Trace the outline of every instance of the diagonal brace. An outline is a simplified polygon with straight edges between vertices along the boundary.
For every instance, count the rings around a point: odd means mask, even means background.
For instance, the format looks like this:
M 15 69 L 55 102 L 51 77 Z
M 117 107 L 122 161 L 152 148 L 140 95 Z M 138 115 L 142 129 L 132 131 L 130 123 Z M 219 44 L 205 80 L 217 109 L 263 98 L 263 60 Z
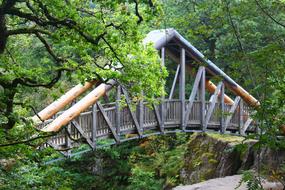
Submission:
M 102 114 L 102 115 L 108 126 L 111 132 L 117 143 L 121 142 L 120 141 L 120 139 L 113 126 L 112 125 L 112 124 L 107 115 L 107 114 L 104 109 L 102 105 L 98 102 L 97 103 L 98 109 Z
M 93 148 L 93 143 L 90 138 L 85 135 L 84 131 L 81 127 L 77 121 L 73 120 L 72 122 L 71 120 L 71 123 L 78 131 L 86 141 L 91 148 L 93 149 L 94 147 Z
M 184 121 L 184 125 L 186 126 L 188 122 L 190 113 L 196 96 L 198 91 L 199 84 L 202 76 L 202 74 L 204 71 L 204 67 L 202 66 L 200 66 L 195 79 L 193 87 L 191 94 L 189 98 L 189 105 L 188 103 L 187 107 L 184 119 L 185 119 Z
M 129 98 L 128 94 L 124 88 L 122 88 L 122 91 L 125 96 L 127 105 L 131 115 L 133 121 L 138 133 L 141 138 L 142 134 L 142 133 L 137 119 L 135 115 L 131 109 L 130 105 L 131 103 L 130 99 Z
M 223 82 L 220 82 L 217 87 L 212 97 L 212 100 L 210 106 L 206 115 L 206 117 L 205 124 L 207 129 L 207 126 L 209 122 L 211 117 L 217 101 L 218 99 L 219 93 L 220 95 L 221 88 L 223 84 Z
M 230 114 L 226 117 L 225 126 L 225 130 L 226 130 L 234 113 L 239 104 L 239 102 L 241 99 L 241 97 L 239 96 L 237 96 L 234 101 L 234 103 L 231 107 L 229 113 Z

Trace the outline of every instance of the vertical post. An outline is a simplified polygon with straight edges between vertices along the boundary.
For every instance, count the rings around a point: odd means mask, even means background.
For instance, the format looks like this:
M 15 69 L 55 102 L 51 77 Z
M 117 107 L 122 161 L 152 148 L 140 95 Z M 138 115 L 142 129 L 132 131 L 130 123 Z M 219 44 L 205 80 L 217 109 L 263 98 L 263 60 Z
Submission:
M 71 124 L 69 123 L 66 128 L 66 134 L 65 139 L 66 137 L 65 141 L 66 139 L 66 147 L 67 149 L 71 148 L 71 141 L 69 137 L 70 134 L 71 136 L 70 127 L 71 129 Z M 67 157 L 70 157 L 71 153 L 71 150 L 67 150 Z
M 241 99 L 239 103 L 239 134 L 243 135 L 242 129 L 243 130 L 242 128 L 244 124 L 243 116 L 244 112 L 243 99 Z
M 206 127 L 207 127 L 205 124 L 205 78 L 206 80 L 205 76 L 206 74 L 205 67 L 203 67 L 202 76 L 201 75 L 200 86 L 200 91 L 199 95 L 200 93 L 201 107 L 201 119 L 200 117 L 201 121 L 202 131 L 204 132 L 206 131 Z
M 225 87 L 223 82 L 221 88 L 220 103 L 221 114 L 220 119 L 220 124 L 221 126 L 220 131 L 222 134 L 225 133 L 225 116 L 224 118 L 225 107 L 224 99 L 225 91 L 224 93 Z
M 93 149 L 97 148 L 96 147 L 96 141 L 97 125 L 97 104 L 94 104 L 92 107 L 92 137 L 91 135 L 93 145 Z
M 161 100 L 160 109 L 161 123 L 161 127 L 160 127 L 162 134 L 164 131 L 165 117 L 166 113 L 165 115 L 166 112 L 165 107 L 165 95 L 162 95 Z M 165 47 L 162 47 L 161 50 L 161 67 L 162 69 L 165 65 Z
M 180 77 L 180 83 L 179 94 L 179 98 L 181 102 L 181 126 L 182 130 L 185 130 L 186 126 L 185 122 L 184 124 L 185 110 L 185 49 L 183 48 L 181 48 L 180 59 L 180 70 L 181 68 Z
M 121 87 L 119 86 L 117 87 L 116 102 L 116 114 L 115 112 L 116 116 L 115 115 L 116 120 L 115 122 L 116 132 L 119 136 L 120 135 L 120 131 L 121 117 L 120 105 L 121 97 Z
M 138 120 L 140 128 L 142 130 L 143 130 L 144 118 L 144 105 L 143 100 L 140 100 L 138 103 L 138 118 L 139 122 Z M 142 95 L 143 97 L 143 93 L 141 93 Z

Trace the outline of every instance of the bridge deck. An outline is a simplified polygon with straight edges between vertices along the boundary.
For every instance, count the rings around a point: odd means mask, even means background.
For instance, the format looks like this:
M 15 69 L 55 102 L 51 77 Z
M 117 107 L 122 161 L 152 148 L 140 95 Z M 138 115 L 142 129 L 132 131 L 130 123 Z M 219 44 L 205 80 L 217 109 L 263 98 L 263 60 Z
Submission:
M 184 131 L 203 131 L 201 123 L 202 117 L 206 116 L 210 106 L 210 102 L 205 103 L 206 107 L 204 115 L 201 111 L 202 101 L 194 101 L 189 116 L 188 121 L 184 129 L 181 128 L 181 101 L 177 99 L 173 99 L 164 101 L 165 116 L 164 114 L 164 126 L 161 130 L 161 117 L 158 113 L 164 113 L 156 106 L 150 105 L 146 102 L 133 106 L 130 110 L 128 106 L 121 108 L 115 102 L 91 107 L 87 111 L 83 113 L 62 130 L 55 136 L 48 140 L 47 144 L 57 149 L 78 146 L 78 140 L 84 138 L 92 148 L 95 148 L 97 139 L 104 138 L 113 138 L 118 142 L 127 136 L 127 134 L 136 134 L 139 136 L 152 133 L 167 133 L 181 129 Z M 242 114 L 238 108 L 231 114 L 229 114 L 231 106 L 225 104 L 225 111 L 223 115 L 221 112 L 220 103 L 216 103 L 205 130 L 222 131 L 221 118 L 225 119 L 230 115 L 230 121 L 226 127 L 225 131 L 237 134 L 241 134 L 245 123 L 246 123 L 250 114 L 250 108 L 244 104 Z M 252 125 L 246 128 L 246 132 L 253 132 L 257 129 L 253 122 Z M 50 123 L 53 119 L 47 121 L 40 126 L 41 128 Z M 186 101 L 185 110 L 188 105 L 190 101 Z M 99 107 L 104 108 L 101 111 Z

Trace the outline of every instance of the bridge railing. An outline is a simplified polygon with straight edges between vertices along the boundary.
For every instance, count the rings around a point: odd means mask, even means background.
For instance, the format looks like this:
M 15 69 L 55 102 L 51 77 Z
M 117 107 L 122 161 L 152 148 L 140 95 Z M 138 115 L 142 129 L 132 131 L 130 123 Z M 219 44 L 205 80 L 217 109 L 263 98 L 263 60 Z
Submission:
M 127 134 L 138 134 L 135 122 L 131 115 L 131 111 L 135 115 L 135 119 L 139 118 L 139 109 L 129 109 L 127 106 L 119 109 L 117 108 L 115 103 L 111 103 L 107 104 L 102 104 L 104 115 L 101 110 L 96 105 L 94 110 L 91 106 L 86 112 L 80 114 L 80 116 L 75 119 L 53 137 L 49 140 L 47 144 L 57 147 L 66 147 L 67 143 L 70 146 L 78 146 L 77 140 L 82 139 L 82 137 L 90 139 L 98 139 L 102 138 L 113 137 L 112 130 L 121 138 L 125 138 Z M 139 126 L 142 132 L 142 133 L 161 132 L 167 132 L 181 129 L 181 101 L 178 99 L 173 99 L 171 100 L 165 100 L 165 113 L 164 131 L 161 131 L 160 126 L 161 124 L 156 115 L 155 107 L 145 102 L 142 104 L 143 116 L 142 126 Z M 185 131 L 202 131 L 201 120 L 207 113 L 211 102 L 205 102 L 205 111 L 204 115 L 201 111 L 202 102 L 197 100 L 193 102 L 193 103 L 186 126 Z M 244 123 L 246 123 L 250 114 L 250 108 L 243 104 L 243 113 L 238 109 L 233 113 L 227 127 L 226 132 L 232 132 L 230 133 L 240 134 L 240 129 Z M 216 103 L 214 110 L 206 127 L 207 130 L 220 131 L 221 129 L 221 118 L 225 118 L 228 117 L 231 106 L 225 105 L 225 113 L 221 113 L 220 103 Z M 245 132 L 254 132 L 256 128 L 255 122 L 250 125 Z M 52 121 L 52 119 L 42 124 L 41 128 Z M 186 101 L 185 110 L 188 105 L 190 101 Z M 121 114 L 116 114 L 117 110 Z M 161 109 L 157 111 L 161 113 Z M 116 117 L 120 115 L 120 119 Z M 116 123 L 118 119 L 120 123 Z

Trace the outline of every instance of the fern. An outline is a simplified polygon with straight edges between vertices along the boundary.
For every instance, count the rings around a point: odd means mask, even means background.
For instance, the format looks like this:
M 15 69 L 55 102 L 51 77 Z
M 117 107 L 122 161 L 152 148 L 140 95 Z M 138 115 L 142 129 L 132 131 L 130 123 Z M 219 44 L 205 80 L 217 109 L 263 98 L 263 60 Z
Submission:
M 262 187 L 261 180 L 251 171 L 245 171 L 242 176 L 242 178 L 240 182 L 239 181 L 239 185 L 234 189 L 236 189 L 240 187 L 242 183 L 246 183 L 248 190 L 264 190 L 263 185 Z

